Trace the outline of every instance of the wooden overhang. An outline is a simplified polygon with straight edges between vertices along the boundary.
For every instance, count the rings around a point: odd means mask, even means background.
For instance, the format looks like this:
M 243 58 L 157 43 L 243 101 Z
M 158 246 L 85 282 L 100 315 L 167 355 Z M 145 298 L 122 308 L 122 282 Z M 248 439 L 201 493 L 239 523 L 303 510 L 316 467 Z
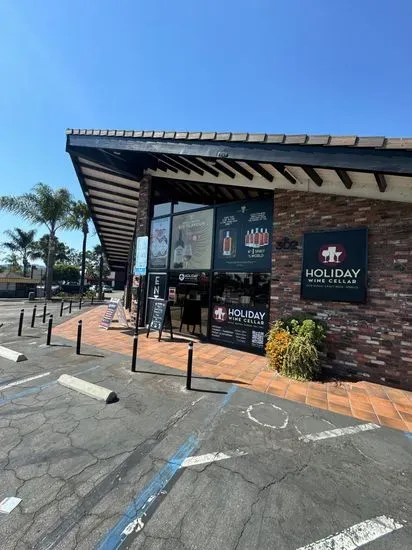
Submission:
M 115 270 L 124 268 L 128 262 L 130 247 L 134 237 L 141 179 L 147 174 L 153 177 L 155 198 L 168 197 L 172 200 L 209 204 L 255 198 L 272 193 L 276 189 L 283 189 L 412 203 L 412 138 L 394 138 L 321 135 L 323 136 L 200 132 L 154 132 L 111 130 L 77 130 L 69 129 L 67 135 L 66 149 L 70 155 L 85 197 L 91 211 L 94 223 L 111 268 Z

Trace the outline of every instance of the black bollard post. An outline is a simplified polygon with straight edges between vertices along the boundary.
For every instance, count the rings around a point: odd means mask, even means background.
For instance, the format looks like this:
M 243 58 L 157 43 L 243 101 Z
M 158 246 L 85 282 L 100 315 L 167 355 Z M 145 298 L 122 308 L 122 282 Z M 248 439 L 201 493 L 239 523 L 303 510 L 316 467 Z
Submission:
M 47 335 L 46 344 L 48 346 L 50 346 L 52 329 L 53 319 L 53 315 L 51 314 L 49 318 L 48 325 Z
M 34 328 L 35 324 L 36 310 L 37 308 L 35 304 L 34 306 L 32 315 L 31 324 L 31 328 Z
M 18 336 L 21 336 L 22 332 L 23 321 L 24 317 L 24 309 L 21 309 L 19 321 L 18 332 Z
M 78 322 L 77 335 L 76 354 L 79 355 L 80 355 L 81 344 L 82 326 L 82 320 L 79 320 Z
M 188 353 L 187 370 L 187 374 L 186 389 L 189 390 L 191 389 L 192 368 L 193 356 L 193 342 L 189 342 L 188 347 Z
M 47 309 L 47 305 L 45 303 L 43 310 L 43 314 L 42 321 L 43 325 L 46 321 L 46 315 Z
M 94 299 L 94 294 L 92 294 L 91 297 L 91 305 L 93 305 Z
M 138 336 L 135 334 L 133 338 L 133 344 L 132 361 L 131 370 L 132 372 L 136 372 L 136 364 L 137 354 L 138 340 Z
M 73 312 L 72 311 L 72 298 L 69 303 L 69 313 Z
M 80 296 L 79 301 L 79 310 L 81 310 L 82 306 L 82 299 Z
M 60 313 L 60 317 L 62 317 L 63 313 L 64 304 L 64 300 L 61 301 Z

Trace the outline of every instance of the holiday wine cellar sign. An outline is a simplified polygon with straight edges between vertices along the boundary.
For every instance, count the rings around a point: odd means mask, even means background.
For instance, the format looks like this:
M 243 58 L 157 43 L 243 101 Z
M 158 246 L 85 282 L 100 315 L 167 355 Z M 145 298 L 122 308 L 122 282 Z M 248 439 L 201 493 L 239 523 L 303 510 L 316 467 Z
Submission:
M 302 275 L 301 280 L 301 298 L 316 300 L 327 300 L 357 302 L 366 302 L 367 260 L 367 242 L 368 234 L 366 228 L 345 230 L 328 232 L 305 233 L 304 238 Z

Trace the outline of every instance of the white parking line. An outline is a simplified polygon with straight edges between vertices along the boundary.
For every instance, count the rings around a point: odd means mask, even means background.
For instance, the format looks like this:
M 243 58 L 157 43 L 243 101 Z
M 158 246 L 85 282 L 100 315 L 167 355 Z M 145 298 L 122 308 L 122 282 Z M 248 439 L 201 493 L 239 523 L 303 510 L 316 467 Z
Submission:
M 233 458 L 246 455 L 248 453 L 241 451 L 233 451 L 235 452 L 223 453 L 218 452 L 201 455 L 188 457 L 189 458 L 184 459 L 180 467 L 183 468 L 196 465 L 209 463 L 226 459 Z
M 299 439 L 305 442 L 315 441 L 342 436 L 355 434 L 361 432 L 372 430 L 381 428 L 380 426 L 372 423 L 363 424 L 354 426 L 350 426 L 345 428 L 339 428 L 316 433 L 306 435 L 302 435 Z
M 403 527 L 403 525 L 388 517 L 383 515 L 373 519 L 365 521 L 348 528 L 341 532 L 315 542 L 303 547 L 298 548 L 297 550 L 354 550 L 368 543 Z
M 48 372 L 30 377 L 23 379 L 18 380 L 3 386 L 0 386 L 0 391 L 3 391 L 9 388 L 34 380 L 50 375 L 50 372 Z

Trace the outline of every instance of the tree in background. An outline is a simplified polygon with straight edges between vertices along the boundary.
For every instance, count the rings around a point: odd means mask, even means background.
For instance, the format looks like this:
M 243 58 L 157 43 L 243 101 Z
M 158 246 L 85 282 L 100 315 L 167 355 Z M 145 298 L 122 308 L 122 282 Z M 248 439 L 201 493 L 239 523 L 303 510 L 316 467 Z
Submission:
M 15 252 L 11 252 L 8 256 L 5 257 L 5 261 L 7 268 L 8 271 L 15 273 L 21 273 L 21 267 L 19 263 L 18 258 Z
M 73 265 L 56 263 L 54 267 L 53 274 L 53 281 L 61 283 L 63 282 L 68 283 L 78 283 L 80 275 L 78 266 Z
M 71 213 L 72 201 L 71 195 L 67 189 L 61 188 L 54 190 L 49 186 L 43 183 L 39 183 L 33 187 L 31 192 L 18 196 L 4 196 L 0 197 L 0 209 L 12 212 L 35 224 L 46 226 L 49 232 L 49 236 L 45 292 L 46 299 L 51 299 L 51 289 L 55 259 L 55 246 L 56 232 L 59 230 L 69 226 L 69 217 Z
M 49 246 L 49 235 L 45 233 L 39 240 L 35 242 L 33 251 L 31 255 L 31 260 L 42 260 L 45 265 L 47 265 L 48 254 Z M 70 261 L 67 252 L 67 248 L 64 243 L 60 241 L 56 236 L 54 240 L 55 254 L 55 261 L 60 263 L 64 262 L 69 261 L 69 263 L 75 263 Z
M 20 257 L 23 268 L 23 276 L 26 277 L 29 264 L 29 257 L 31 257 L 35 247 L 35 230 L 25 231 L 19 228 L 15 228 L 14 230 L 8 230 L 3 233 L 9 237 L 8 241 L 2 243 L 2 246 L 7 249 L 14 255 L 18 265 L 18 259 Z
M 86 203 L 82 201 L 75 201 L 72 206 L 71 216 L 69 218 L 69 227 L 83 231 L 83 237 L 81 263 L 80 290 L 79 291 L 80 295 L 82 295 L 84 290 L 84 285 L 86 266 L 86 256 L 87 238 L 89 231 L 89 223 L 91 220 L 91 213 Z
M 81 252 L 78 251 L 73 248 L 66 246 L 65 248 L 65 252 L 66 260 L 69 264 L 74 265 L 80 267 L 82 263 L 82 256 Z
M 98 281 L 99 295 L 99 299 L 102 299 L 102 291 L 103 279 L 110 274 L 110 269 L 107 263 L 102 246 L 97 244 L 92 251 L 88 251 L 87 255 L 86 270 L 87 275 L 94 280 Z

